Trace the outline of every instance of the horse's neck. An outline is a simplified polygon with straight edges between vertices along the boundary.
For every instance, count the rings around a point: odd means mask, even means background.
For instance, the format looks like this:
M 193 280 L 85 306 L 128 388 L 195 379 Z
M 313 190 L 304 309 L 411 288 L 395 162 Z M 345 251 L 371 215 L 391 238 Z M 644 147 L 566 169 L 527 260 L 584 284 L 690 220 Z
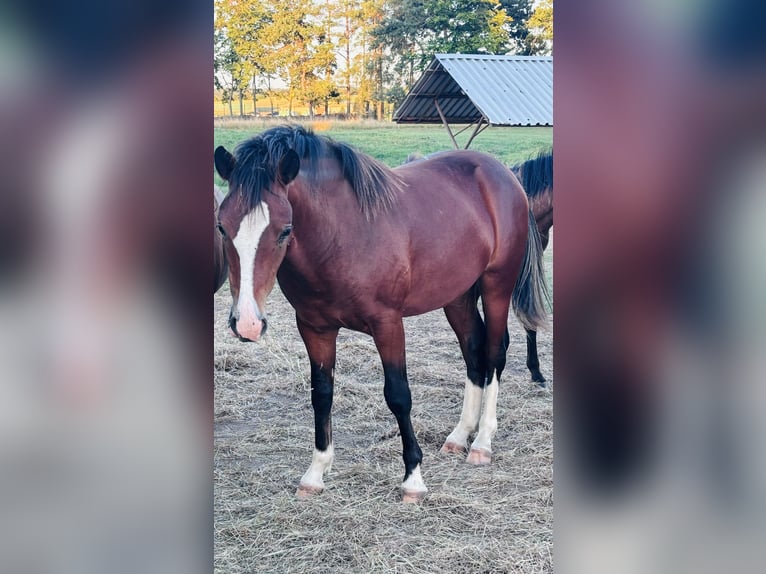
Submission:
M 340 228 L 354 227 L 357 219 L 364 219 L 353 194 L 348 187 L 348 183 L 342 178 L 326 179 L 315 182 L 315 189 L 311 189 L 305 179 L 297 180 L 295 185 L 291 186 L 287 196 L 293 211 L 293 226 L 297 235 L 305 236 L 308 234 L 320 241 L 330 238 L 338 234 Z

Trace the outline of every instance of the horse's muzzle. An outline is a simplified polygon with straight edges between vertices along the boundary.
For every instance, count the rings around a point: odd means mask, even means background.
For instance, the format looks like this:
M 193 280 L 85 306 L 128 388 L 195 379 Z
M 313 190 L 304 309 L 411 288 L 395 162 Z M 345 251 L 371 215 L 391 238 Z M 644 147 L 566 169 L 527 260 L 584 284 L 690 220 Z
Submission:
M 237 319 L 231 314 L 229 320 L 229 325 L 232 332 L 240 341 L 247 342 L 256 342 L 260 337 L 266 333 L 268 325 L 267 321 L 264 317 L 260 322 L 245 328 L 241 325 L 238 327 Z

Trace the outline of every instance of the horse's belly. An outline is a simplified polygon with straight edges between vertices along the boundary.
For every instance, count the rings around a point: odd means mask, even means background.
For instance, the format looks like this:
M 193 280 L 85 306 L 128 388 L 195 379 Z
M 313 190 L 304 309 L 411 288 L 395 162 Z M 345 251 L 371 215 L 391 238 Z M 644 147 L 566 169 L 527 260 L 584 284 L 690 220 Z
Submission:
M 468 291 L 473 284 L 472 282 L 463 288 L 455 290 L 443 291 L 435 296 L 414 297 L 406 302 L 402 313 L 405 317 L 420 315 L 444 307 Z
M 406 299 L 403 308 L 403 316 L 410 316 L 418 315 L 442 308 L 467 292 L 481 276 L 484 267 L 475 266 L 474 268 L 464 269 L 457 273 L 453 268 L 449 273 L 439 276 L 432 276 L 425 278 L 413 280 L 409 294 Z

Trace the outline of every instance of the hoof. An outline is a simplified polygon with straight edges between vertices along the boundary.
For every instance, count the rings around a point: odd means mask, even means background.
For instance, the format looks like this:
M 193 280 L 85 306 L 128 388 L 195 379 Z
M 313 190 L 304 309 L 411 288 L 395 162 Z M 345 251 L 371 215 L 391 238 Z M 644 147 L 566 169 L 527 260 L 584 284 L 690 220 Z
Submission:
M 466 450 L 466 447 L 452 442 L 445 442 L 441 448 L 441 452 L 444 453 L 465 454 Z
M 402 489 L 402 503 L 415 504 L 422 502 L 426 495 L 427 491 L 415 491 L 406 489 Z
M 296 491 L 296 496 L 301 499 L 307 499 L 312 497 L 321 493 L 323 489 L 321 487 L 311 486 L 300 484 L 299 485 Z
M 478 466 L 487 465 L 491 463 L 491 452 L 484 449 L 471 449 L 466 460 L 467 463 Z

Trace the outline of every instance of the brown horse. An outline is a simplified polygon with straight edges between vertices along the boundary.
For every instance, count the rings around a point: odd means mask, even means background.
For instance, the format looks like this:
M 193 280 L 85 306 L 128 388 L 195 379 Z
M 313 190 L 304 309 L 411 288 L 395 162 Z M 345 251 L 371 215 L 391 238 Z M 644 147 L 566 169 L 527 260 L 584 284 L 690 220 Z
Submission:
M 315 447 L 312 463 L 300 482 L 297 495 L 306 496 L 323 490 L 323 476 L 333 462 L 331 415 L 338 330 L 343 327 L 372 335 L 384 369 L 384 397 L 401 430 L 404 464 L 403 501 L 420 501 L 427 491 L 421 475 L 422 454 L 410 421 L 411 399 L 406 372 L 403 318 L 442 308 L 458 337 L 468 370 L 461 421 L 446 439 L 443 452 L 466 452 L 468 435 L 478 430 L 466 461 L 483 465 L 491 461 L 491 440 L 498 426 L 495 413 L 499 379 L 505 366 L 508 342 L 507 321 L 510 304 L 525 327 L 534 329 L 544 323 L 546 295 L 539 238 L 522 188 L 509 169 L 488 155 L 471 151 L 448 152 L 393 170 L 350 147 L 295 126 L 279 126 L 239 145 L 234 156 L 220 146 L 215 152 L 215 167 L 231 189 L 218 214 L 229 266 L 233 299 L 229 327 L 244 341 L 256 341 L 266 329 L 265 299 L 278 278 L 282 291 L 296 311 L 297 325 L 310 357 L 312 402 L 315 420 Z M 485 319 L 479 315 L 476 301 L 481 295 Z
M 553 224 L 553 151 L 541 151 L 536 157 L 516 165 L 511 168 L 521 183 L 528 197 L 530 209 L 534 217 L 541 240 L 543 251 L 548 247 L 550 230 Z M 543 387 L 546 381 L 540 370 L 539 358 L 537 348 L 537 331 L 526 328 L 527 344 L 527 366 L 530 372 L 532 381 Z
M 214 186 L 214 219 L 213 223 L 214 227 L 214 250 L 213 254 L 214 258 L 214 293 L 218 291 L 225 281 L 228 275 L 228 266 L 223 241 L 223 236 L 218 230 L 218 214 L 220 206 L 225 196 L 224 192 L 219 186 Z

